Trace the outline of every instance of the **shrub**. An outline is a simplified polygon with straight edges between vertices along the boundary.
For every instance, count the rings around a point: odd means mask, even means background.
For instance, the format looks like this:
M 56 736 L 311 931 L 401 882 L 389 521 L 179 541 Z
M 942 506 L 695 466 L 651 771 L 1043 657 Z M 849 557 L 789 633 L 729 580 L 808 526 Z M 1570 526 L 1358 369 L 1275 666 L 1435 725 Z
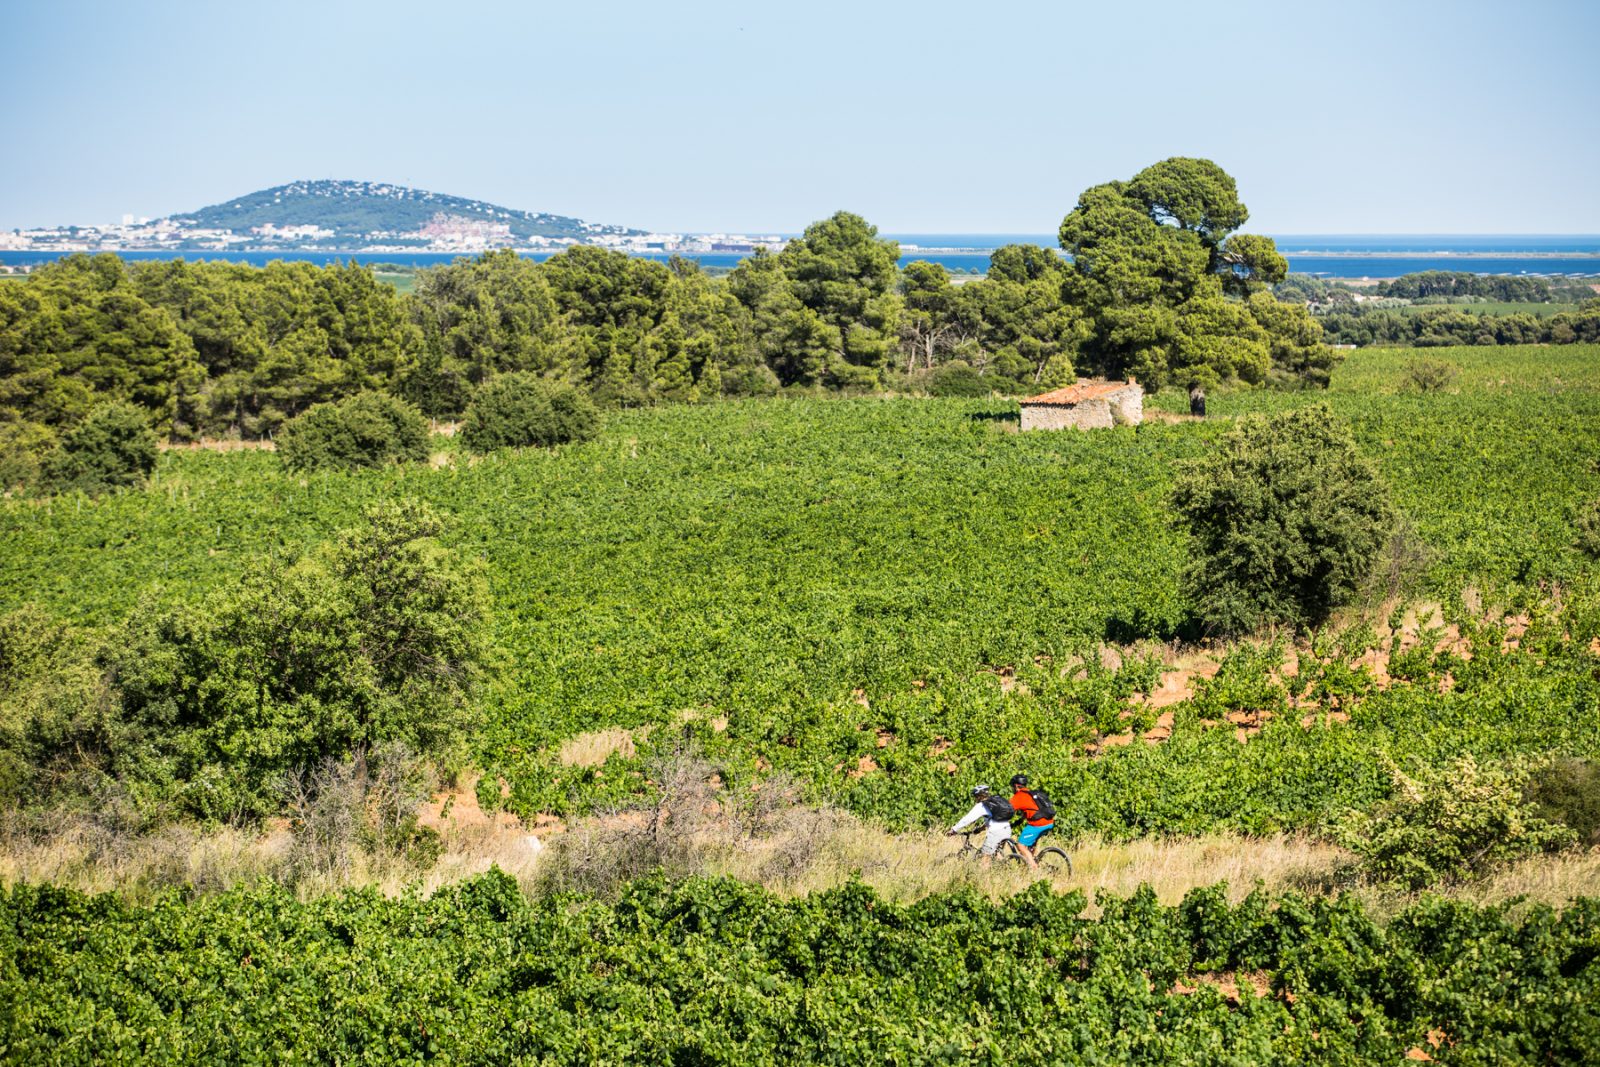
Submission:
M 1579 550 L 1591 558 L 1600 559 L 1600 498 L 1581 508 L 1574 525 L 1576 534 L 1575 543 Z
M 46 460 L 56 443 L 55 437 L 49 428 L 37 423 L 23 421 L 0 424 L 0 493 L 22 488 L 32 488 L 40 483 Z
M 721 386 L 724 393 L 730 396 L 767 397 L 777 396 L 782 385 L 770 367 L 760 363 L 742 365 L 730 368 L 721 373 Z
M 1186 464 L 1173 493 L 1173 505 L 1193 538 L 1194 554 L 1184 582 L 1197 619 L 1209 631 L 1236 635 L 1276 623 L 1305 628 L 1323 623 L 1333 608 L 1350 600 L 1371 572 L 1394 524 L 1385 486 L 1360 454 L 1347 431 L 1324 404 L 1278 415 L 1246 417 L 1224 436 L 1209 456 Z
M 929 389 L 930 394 L 936 397 L 981 397 L 989 395 L 992 390 L 990 386 L 974 367 L 962 360 L 954 360 L 939 367 L 931 375 Z
M 1402 380 L 1407 387 L 1422 392 L 1433 392 L 1443 390 L 1454 380 L 1458 371 L 1456 366 L 1445 361 L 1433 359 L 1418 359 L 1411 362 L 1405 371 Z
M 1386 766 L 1393 785 L 1391 798 L 1369 813 L 1349 813 L 1335 832 L 1341 843 L 1362 857 L 1362 871 L 1370 880 L 1416 890 L 1443 881 L 1456 881 L 1470 875 L 1481 875 L 1517 857 L 1571 842 L 1575 835 L 1568 828 L 1546 821 L 1523 797 L 1529 775 L 1526 769 L 1481 766 L 1468 754 L 1443 767 L 1408 774 L 1390 761 Z
M 436 830 L 419 824 L 418 809 L 429 797 L 436 783 L 433 768 L 398 741 L 377 746 L 371 753 L 359 751 L 343 759 L 330 758 L 314 769 L 296 768 L 285 776 L 282 784 L 293 837 L 286 864 L 290 881 L 325 890 L 354 880 L 356 874 L 372 875 L 378 869 L 400 867 L 413 871 L 430 869 L 442 853 L 442 840 Z
M 437 540 L 442 523 L 426 505 L 405 500 L 371 506 L 363 522 L 296 561 L 272 563 L 246 575 L 237 588 L 185 609 L 139 611 L 101 654 L 102 675 L 114 689 L 114 720 L 106 729 L 109 771 L 139 784 L 146 792 L 203 818 L 270 814 L 280 803 L 273 787 L 290 768 L 312 768 L 395 741 L 430 759 L 450 760 L 482 718 L 477 693 L 488 661 L 487 590 L 478 566 L 457 561 Z
M 156 436 L 150 427 L 145 413 L 131 404 L 115 403 L 96 410 L 66 433 L 57 446 L 45 459 L 42 472 L 44 484 L 53 491 L 80 490 L 89 493 L 142 485 L 155 466 L 158 452 Z
M 377 467 L 391 463 L 426 460 L 428 456 L 428 424 L 415 406 L 381 392 L 364 392 L 337 402 L 317 404 L 287 423 L 277 438 L 277 449 L 285 465 L 294 470 L 325 468 L 348 470 Z
M 569 442 L 588 440 L 595 435 L 598 419 L 595 407 L 586 394 L 573 386 L 549 381 L 532 374 L 519 372 L 502 375 L 491 380 L 479 390 L 468 409 L 460 431 L 463 442 L 473 452 L 484 453 L 498 449 L 537 446 L 546 447 Z
M 1546 819 L 1566 826 L 1576 834 L 1581 844 L 1600 845 L 1600 762 L 1576 758 L 1561 758 L 1538 768 L 1531 774 L 1523 796 Z

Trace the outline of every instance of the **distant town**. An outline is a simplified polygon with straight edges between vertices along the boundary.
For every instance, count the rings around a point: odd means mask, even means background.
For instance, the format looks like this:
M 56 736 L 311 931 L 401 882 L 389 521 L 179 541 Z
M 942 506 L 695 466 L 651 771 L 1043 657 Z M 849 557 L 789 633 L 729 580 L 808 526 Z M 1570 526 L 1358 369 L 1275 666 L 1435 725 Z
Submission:
M 336 231 L 313 224 L 260 224 L 243 231 L 199 226 L 181 218 L 138 218 L 126 214 L 119 223 L 22 229 L 0 232 L 0 251 L 40 252 L 205 251 L 269 252 L 313 251 L 478 253 L 507 247 L 519 252 L 554 252 L 577 245 L 593 245 L 631 253 L 752 253 L 758 246 L 780 251 L 789 239 L 775 235 L 592 232 L 578 238 L 512 234 L 509 224 L 439 212 L 413 231 L 370 231 L 363 242 L 342 239 Z
M 387 183 L 339 180 L 304 180 L 256 192 L 193 212 L 155 218 L 125 214 L 118 223 L 41 227 L 0 232 L 0 251 L 57 255 L 70 252 L 246 252 L 453 253 L 472 254 L 503 248 L 530 253 L 549 253 L 584 244 L 633 253 L 752 253 L 757 247 L 782 248 L 788 239 L 776 235 L 655 233 L 546 213 L 528 211 Z

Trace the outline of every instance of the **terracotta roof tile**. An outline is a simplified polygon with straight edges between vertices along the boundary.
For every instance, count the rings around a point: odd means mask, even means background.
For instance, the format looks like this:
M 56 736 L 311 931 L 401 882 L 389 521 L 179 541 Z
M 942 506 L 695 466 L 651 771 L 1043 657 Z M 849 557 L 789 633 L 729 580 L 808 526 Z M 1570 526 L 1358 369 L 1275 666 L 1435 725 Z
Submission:
M 1130 387 L 1131 383 L 1124 381 L 1100 381 L 1082 380 L 1073 385 L 1064 387 L 1022 400 L 1021 404 L 1060 405 L 1074 405 L 1084 401 L 1097 398 Z

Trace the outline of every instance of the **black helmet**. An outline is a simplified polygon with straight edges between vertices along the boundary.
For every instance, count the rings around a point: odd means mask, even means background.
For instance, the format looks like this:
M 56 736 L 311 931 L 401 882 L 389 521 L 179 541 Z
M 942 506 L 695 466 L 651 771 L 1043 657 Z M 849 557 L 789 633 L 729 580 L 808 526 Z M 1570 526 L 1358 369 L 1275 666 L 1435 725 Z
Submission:
M 986 784 L 980 784 L 974 786 L 971 791 L 972 797 L 980 797 L 988 794 L 992 792 L 991 787 Z
M 1019 773 L 1013 776 L 1010 781 L 1011 787 L 1026 787 L 1029 783 L 1028 775 Z

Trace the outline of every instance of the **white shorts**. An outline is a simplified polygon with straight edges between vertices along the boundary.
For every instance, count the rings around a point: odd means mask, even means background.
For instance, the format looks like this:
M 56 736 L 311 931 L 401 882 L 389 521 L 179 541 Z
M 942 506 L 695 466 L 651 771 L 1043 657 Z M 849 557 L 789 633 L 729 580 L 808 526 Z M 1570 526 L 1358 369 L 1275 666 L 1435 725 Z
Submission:
M 984 841 L 981 850 L 984 855 L 993 856 L 1004 841 L 1011 837 L 1011 828 L 1008 822 L 990 820 L 988 824 Z

